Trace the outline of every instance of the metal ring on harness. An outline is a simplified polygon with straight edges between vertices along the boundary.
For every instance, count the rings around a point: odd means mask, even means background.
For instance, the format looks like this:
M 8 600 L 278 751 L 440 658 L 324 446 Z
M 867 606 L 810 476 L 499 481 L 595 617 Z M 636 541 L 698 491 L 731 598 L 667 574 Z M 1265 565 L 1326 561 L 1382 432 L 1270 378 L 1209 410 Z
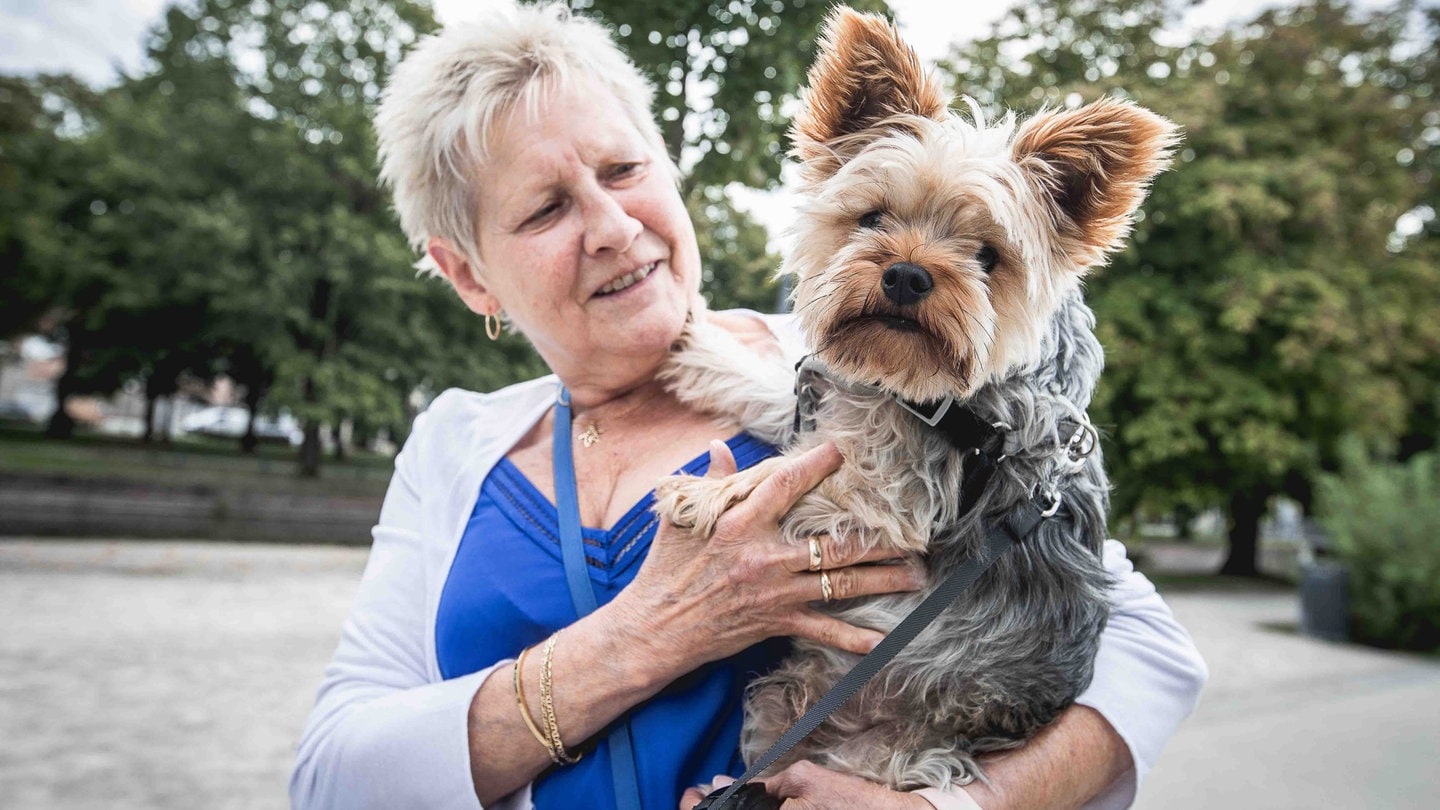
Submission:
M 1084 458 L 1092 454 L 1098 446 L 1098 431 L 1088 422 L 1082 422 L 1066 444 L 1066 451 L 1073 459 Z

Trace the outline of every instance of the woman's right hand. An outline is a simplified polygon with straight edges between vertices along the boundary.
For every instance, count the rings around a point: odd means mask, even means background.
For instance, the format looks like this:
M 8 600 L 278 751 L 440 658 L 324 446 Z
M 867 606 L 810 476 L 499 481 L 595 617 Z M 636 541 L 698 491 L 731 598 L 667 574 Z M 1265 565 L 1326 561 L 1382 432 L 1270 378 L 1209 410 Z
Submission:
M 885 635 L 875 630 L 854 626 L 809 607 L 822 598 L 821 574 L 809 571 L 809 548 L 784 542 L 778 522 L 800 498 L 841 466 L 842 457 L 828 441 L 800 455 L 780 461 L 746 498 L 731 506 L 720 518 L 711 537 L 700 537 L 662 521 L 647 557 L 633 582 L 608 606 L 654 663 L 675 678 L 705 663 L 730 656 L 758 642 L 776 636 L 800 636 L 863 655 Z M 925 575 L 917 564 L 887 565 L 867 564 L 900 556 L 891 549 L 876 549 L 861 555 L 821 536 L 822 559 L 836 599 L 920 589 Z M 711 445 L 711 478 L 735 474 L 735 461 L 723 441 Z

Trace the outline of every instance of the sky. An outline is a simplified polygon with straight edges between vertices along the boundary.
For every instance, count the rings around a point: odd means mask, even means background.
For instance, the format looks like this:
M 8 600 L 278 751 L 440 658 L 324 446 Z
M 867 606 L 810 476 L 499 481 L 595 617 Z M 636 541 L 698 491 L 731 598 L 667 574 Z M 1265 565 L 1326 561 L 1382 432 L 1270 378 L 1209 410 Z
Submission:
M 0 0 L 0 72 L 23 73 L 71 71 L 98 85 L 114 81 L 117 66 L 132 70 L 140 66 L 144 33 L 160 19 L 168 0 Z M 989 3 L 962 3 L 957 0 L 890 0 L 903 33 L 926 61 L 932 61 L 943 55 L 951 42 L 971 39 L 986 33 L 990 24 L 1016 3 L 1012 0 Z M 1252 15 L 1265 6 L 1279 5 L 1284 0 L 1207 0 L 1187 17 L 1186 26 L 1212 28 L 1240 17 Z M 477 0 L 435 0 L 436 12 L 442 23 L 473 16 Z
M 73 72 L 99 86 L 115 81 L 117 69 L 136 70 L 141 66 L 143 36 L 161 17 L 168 0 L 0 0 L 0 73 Z M 982 37 L 1016 0 L 983 3 L 954 0 L 889 0 L 902 32 L 924 61 L 931 62 L 945 55 L 951 43 Z M 792 219 L 793 203 L 786 189 L 763 193 L 733 186 L 732 195 L 738 206 L 750 212 L 769 228 L 774 247 L 784 252 L 788 244 L 782 233 Z M 1255 16 L 1263 8 L 1286 4 L 1288 0 L 1205 0 L 1188 13 L 1180 28 L 1197 31 L 1222 27 L 1233 21 Z M 477 0 L 435 0 L 436 14 L 443 24 L 476 15 Z M 1356 0 L 1359 6 L 1377 6 L 1383 0 Z

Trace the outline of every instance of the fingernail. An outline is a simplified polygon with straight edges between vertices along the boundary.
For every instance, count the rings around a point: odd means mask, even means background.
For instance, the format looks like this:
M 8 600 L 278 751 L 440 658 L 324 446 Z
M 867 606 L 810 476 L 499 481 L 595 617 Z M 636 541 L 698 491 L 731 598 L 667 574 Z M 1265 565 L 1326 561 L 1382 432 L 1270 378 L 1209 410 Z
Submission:
M 719 788 L 728 786 L 736 781 L 735 778 L 725 775 L 715 775 L 712 780 L 713 787 Z
M 883 634 L 873 633 L 869 641 L 869 651 L 873 651 L 886 636 Z

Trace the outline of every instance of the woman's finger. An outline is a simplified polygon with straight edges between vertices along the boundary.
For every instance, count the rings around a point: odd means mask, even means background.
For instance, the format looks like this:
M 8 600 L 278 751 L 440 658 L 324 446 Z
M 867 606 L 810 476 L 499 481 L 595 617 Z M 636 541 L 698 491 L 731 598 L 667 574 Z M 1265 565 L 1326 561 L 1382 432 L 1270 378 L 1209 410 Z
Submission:
M 706 477 L 711 478 L 724 478 L 734 474 L 738 471 L 738 465 L 730 448 L 726 442 L 718 440 L 713 440 L 709 447 L 710 462 Z
M 840 568 L 861 563 L 868 563 L 902 559 L 907 553 L 888 545 L 877 545 L 864 550 L 852 544 L 838 542 L 829 535 L 816 535 L 802 544 L 787 551 L 785 562 L 786 568 L 793 573 Z M 814 555 L 821 561 L 817 569 L 811 565 Z M 810 540 L 816 544 L 812 551 Z
M 832 442 L 825 442 L 797 456 L 787 459 L 783 465 L 777 467 L 751 494 L 742 505 L 762 520 L 776 524 L 783 515 L 791 509 L 798 500 L 841 466 L 843 458 Z
M 800 761 L 763 780 L 768 794 L 785 800 L 783 807 L 787 810 L 830 810 L 834 808 L 847 808 L 851 810 L 887 810 L 916 807 L 915 797 L 892 791 L 882 785 L 851 775 L 832 771 L 808 761 Z M 922 798 L 923 806 L 929 806 Z
M 884 638 L 885 634 L 873 629 L 858 627 L 810 609 L 801 609 L 794 618 L 789 634 L 809 639 L 828 646 L 862 655 L 867 654 Z
M 919 591 L 927 584 L 925 571 L 917 562 L 897 565 L 860 565 L 799 575 L 792 578 L 790 593 L 797 599 L 812 601 L 824 600 L 827 590 L 824 583 L 828 581 L 829 601 L 848 599 L 860 596 Z

